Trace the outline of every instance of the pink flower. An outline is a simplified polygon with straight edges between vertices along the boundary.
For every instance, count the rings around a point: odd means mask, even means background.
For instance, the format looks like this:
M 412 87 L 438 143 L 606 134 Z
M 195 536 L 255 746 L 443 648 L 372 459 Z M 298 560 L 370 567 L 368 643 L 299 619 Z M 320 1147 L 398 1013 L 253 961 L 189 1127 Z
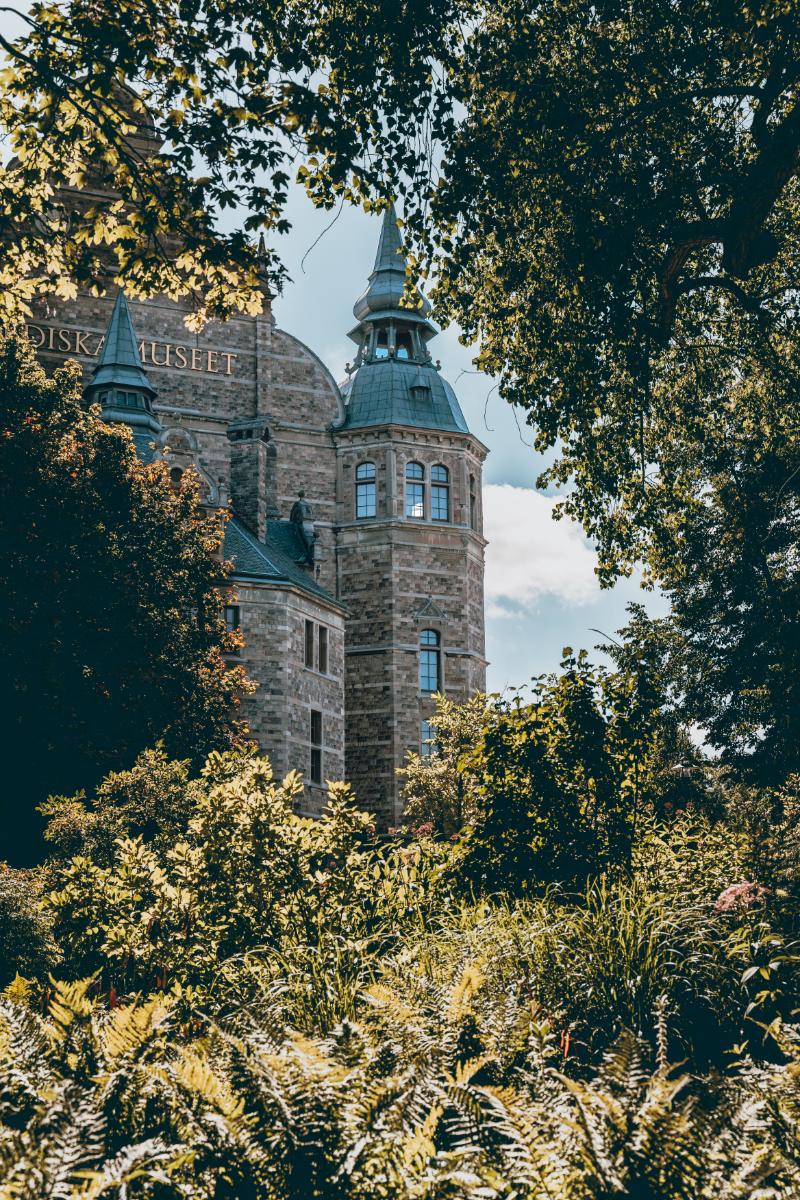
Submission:
M 768 889 L 755 882 L 743 882 L 730 886 L 721 892 L 714 905 L 714 911 L 718 913 L 733 912 L 746 912 L 762 901 L 768 893 Z
M 434 831 L 434 826 L 432 822 L 426 822 L 419 825 L 414 831 L 417 837 L 427 837 L 432 835 Z

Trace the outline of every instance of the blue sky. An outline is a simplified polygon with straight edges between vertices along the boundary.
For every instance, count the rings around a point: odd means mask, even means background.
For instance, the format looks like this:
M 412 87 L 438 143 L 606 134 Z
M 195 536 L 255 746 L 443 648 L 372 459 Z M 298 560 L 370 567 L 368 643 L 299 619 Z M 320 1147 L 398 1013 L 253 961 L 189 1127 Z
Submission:
M 625 605 L 637 599 L 655 614 L 665 608 L 660 598 L 642 590 L 633 580 L 623 581 L 610 591 L 601 590 L 594 575 L 595 553 L 579 528 L 567 521 L 554 522 L 551 517 L 552 497 L 536 491 L 534 484 L 543 459 L 531 449 L 531 429 L 517 423 L 514 412 L 498 397 L 492 380 L 475 372 L 472 362 L 474 351 L 459 344 L 457 328 L 450 326 L 431 345 L 432 355 L 441 360 L 443 374 L 454 386 L 471 429 L 490 449 L 484 476 L 485 533 L 489 541 L 486 564 L 488 688 L 493 691 L 526 684 L 534 675 L 557 668 L 563 646 L 592 649 L 600 639 L 593 628 L 612 634 L 625 622 Z M 278 324 L 307 343 L 324 360 L 338 380 L 354 349 L 346 334 L 353 324 L 352 307 L 372 267 L 380 228 L 380 219 L 346 207 L 316 245 L 312 244 L 333 220 L 333 214 L 320 212 L 297 189 L 290 203 L 291 233 L 274 243 L 293 278 L 273 306 Z

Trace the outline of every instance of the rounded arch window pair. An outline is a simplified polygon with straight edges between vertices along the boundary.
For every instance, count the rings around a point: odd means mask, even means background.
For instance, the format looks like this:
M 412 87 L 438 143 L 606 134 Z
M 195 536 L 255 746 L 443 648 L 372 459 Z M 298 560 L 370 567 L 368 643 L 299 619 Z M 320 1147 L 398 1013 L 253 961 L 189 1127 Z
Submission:
M 355 476 L 355 501 L 356 519 L 367 519 L 376 517 L 376 468 L 374 462 L 363 462 L 357 465 Z
M 406 488 L 406 518 L 422 521 L 425 517 L 425 473 L 423 465 L 417 462 L 409 462 L 405 468 Z M 449 472 L 443 464 L 435 464 L 430 470 L 431 493 L 430 502 L 430 520 L 445 522 L 450 521 L 450 505 Z

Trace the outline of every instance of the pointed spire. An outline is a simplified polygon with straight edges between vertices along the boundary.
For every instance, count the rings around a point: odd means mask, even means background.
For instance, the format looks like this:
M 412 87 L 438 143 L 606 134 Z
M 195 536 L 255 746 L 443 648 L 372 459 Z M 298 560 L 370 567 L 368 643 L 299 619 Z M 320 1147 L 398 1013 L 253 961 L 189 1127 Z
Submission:
M 117 296 L 105 336 L 100 357 L 84 393 L 88 402 L 101 404 L 103 420 L 128 424 L 132 428 L 139 455 L 146 460 L 152 458 L 150 443 L 161 431 L 160 423 L 152 411 L 152 402 L 158 393 L 151 384 L 143 367 L 126 297 L 121 290 Z
M 413 308 L 404 303 L 404 292 L 406 284 L 406 260 L 395 207 L 392 203 L 384 212 L 380 236 L 374 265 L 366 290 L 356 302 L 353 311 L 358 320 L 372 319 L 374 315 L 399 311 L 414 314 L 424 321 L 432 307 L 419 290 L 415 289 L 418 303 Z
M 384 211 L 380 236 L 373 270 L 373 274 L 385 270 L 401 271 L 405 281 L 406 263 L 395 207 L 393 203 Z
M 152 399 L 158 393 L 150 384 L 141 362 L 136 336 L 134 332 L 127 299 L 121 290 L 117 296 L 105 337 L 100 358 L 93 372 L 92 388 L 118 384 L 125 387 L 133 387 L 145 391 Z

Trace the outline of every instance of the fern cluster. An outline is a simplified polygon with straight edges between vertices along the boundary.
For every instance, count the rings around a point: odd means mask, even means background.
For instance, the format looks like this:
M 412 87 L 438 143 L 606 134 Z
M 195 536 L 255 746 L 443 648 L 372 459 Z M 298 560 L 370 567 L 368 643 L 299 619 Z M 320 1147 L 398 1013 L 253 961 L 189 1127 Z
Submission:
M 535 1054 L 505 1082 L 494 1081 L 492 1055 L 470 1056 L 469 1018 L 473 980 L 462 978 L 444 1001 L 444 1038 L 429 1035 L 421 1012 L 413 1012 L 379 988 L 370 999 L 381 1017 L 342 1023 L 325 1038 L 310 1038 L 286 1028 L 269 1004 L 208 1022 L 192 1037 L 177 1025 L 170 1003 L 157 998 L 103 1011 L 91 998 L 91 981 L 56 985 L 45 1017 L 36 1015 L 23 1003 L 6 1000 L 0 1013 L 0 1195 L 5 1200 L 135 1200 L 268 1200 L 474 1197 L 483 1200 L 587 1200 L 591 1197 L 647 1197 L 656 1200 L 788 1200 L 800 1190 L 800 1055 L 785 1033 L 789 1066 L 739 1068 L 724 1079 L 699 1080 L 648 1064 L 649 1051 L 629 1032 L 621 1035 L 591 1079 L 573 1080 Z

